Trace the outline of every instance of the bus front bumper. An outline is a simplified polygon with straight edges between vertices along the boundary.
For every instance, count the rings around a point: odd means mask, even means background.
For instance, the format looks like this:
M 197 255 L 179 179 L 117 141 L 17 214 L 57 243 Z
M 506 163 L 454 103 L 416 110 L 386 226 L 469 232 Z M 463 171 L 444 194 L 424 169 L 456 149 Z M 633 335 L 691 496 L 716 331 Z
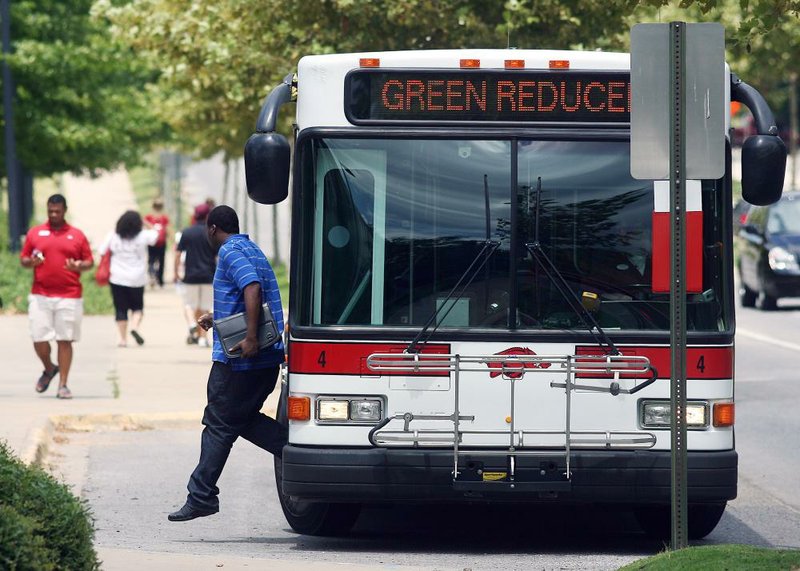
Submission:
M 366 448 L 317 448 L 288 445 L 283 450 L 283 493 L 298 499 L 318 501 L 370 503 L 405 501 L 438 501 L 447 502 L 470 501 L 561 501 L 569 503 L 664 504 L 671 502 L 671 455 L 669 451 L 581 451 L 571 453 L 571 479 L 565 480 L 565 455 L 555 452 L 532 456 L 516 456 L 514 486 L 490 481 L 484 482 L 482 474 L 501 475 L 508 472 L 505 456 L 462 456 L 459 463 L 462 478 L 472 480 L 453 485 L 453 451 L 437 450 Z M 688 501 L 695 503 L 719 503 L 736 498 L 738 457 L 735 450 L 688 452 Z

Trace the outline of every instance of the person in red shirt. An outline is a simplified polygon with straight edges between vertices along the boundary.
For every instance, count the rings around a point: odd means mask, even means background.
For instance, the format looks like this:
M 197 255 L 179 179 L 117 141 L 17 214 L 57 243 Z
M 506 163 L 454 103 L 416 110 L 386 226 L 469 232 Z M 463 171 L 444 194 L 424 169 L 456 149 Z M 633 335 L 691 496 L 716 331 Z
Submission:
M 144 218 L 144 222 L 147 227 L 158 231 L 158 238 L 155 245 L 148 247 L 148 269 L 151 280 L 151 286 L 154 280 L 159 286 L 163 288 L 164 282 L 164 270 L 167 228 L 169 224 L 169 217 L 163 213 L 163 200 L 160 198 L 155 198 L 152 203 L 153 212 L 148 214 Z
M 21 266 L 34 269 L 32 290 L 29 296 L 29 323 L 35 351 L 45 369 L 36 384 L 36 392 L 45 392 L 56 373 L 60 375 L 57 397 L 67 399 L 73 397 L 67 385 L 73 354 L 72 343 L 79 340 L 83 306 L 80 273 L 93 267 L 93 260 L 88 241 L 83 233 L 66 222 L 65 217 L 67 206 L 65 198 L 59 194 L 54 194 L 47 201 L 47 222 L 28 230 L 20 256 Z M 57 343 L 57 366 L 51 359 L 51 340 Z

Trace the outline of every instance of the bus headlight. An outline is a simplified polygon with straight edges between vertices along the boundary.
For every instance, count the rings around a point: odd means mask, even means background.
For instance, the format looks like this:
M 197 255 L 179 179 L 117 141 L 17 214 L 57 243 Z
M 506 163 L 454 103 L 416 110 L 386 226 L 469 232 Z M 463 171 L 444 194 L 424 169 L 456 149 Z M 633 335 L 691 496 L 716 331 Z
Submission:
M 641 401 L 640 406 L 640 420 L 642 427 L 649 428 L 670 428 L 671 418 L 671 403 L 668 401 Z M 700 429 L 705 428 L 709 425 L 708 410 L 708 403 L 704 402 L 688 402 L 686 409 L 686 423 L 688 428 L 695 429 Z
M 348 418 L 348 401 L 344 400 L 324 400 L 320 399 L 317 403 L 317 415 L 319 420 L 324 421 L 346 421 Z
M 350 412 L 349 416 L 351 420 L 365 422 L 377 422 L 381 420 L 382 412 L 382 402 L 379 400 L 367 400 L 354 400 L 350 402 Z
M 376 424 L 382 419 L 383 409 L 383 401 L 379 398 L 369 398 L 361 396 L 319 396 L 316 401 L 316 418 L 318 422 L 325 423 L 350 424 L 363 423 Z

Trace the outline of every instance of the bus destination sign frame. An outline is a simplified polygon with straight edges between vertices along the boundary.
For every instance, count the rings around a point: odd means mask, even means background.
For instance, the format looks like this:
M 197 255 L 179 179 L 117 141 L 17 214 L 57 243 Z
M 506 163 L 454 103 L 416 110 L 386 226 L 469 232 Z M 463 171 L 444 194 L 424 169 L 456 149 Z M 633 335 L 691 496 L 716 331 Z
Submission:
M 416 69 L 355 69 L 346 75 L 344 101 L 346 118 L 354 125 L 456 125 L 467 124 L 488 126 L 507 125 L 560 125 L 608 127 L 628 127 L 630 123 L 631 97 L 630 73 L 626 70 L 556 70 Z

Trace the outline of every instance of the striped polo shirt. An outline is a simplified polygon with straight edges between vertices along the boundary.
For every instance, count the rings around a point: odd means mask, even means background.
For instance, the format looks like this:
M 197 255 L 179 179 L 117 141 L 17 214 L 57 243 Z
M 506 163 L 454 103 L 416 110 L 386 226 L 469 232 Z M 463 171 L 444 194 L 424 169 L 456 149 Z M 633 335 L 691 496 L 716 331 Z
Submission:
M 268 302 L 279 332 L 283 332 L 283 314 L 278 284 L 272 268 L 262 251 L 246 234 L 237 234 L 229 237 L 220 248 L 213 284 L 213 304 L 215 320 L 245 311 L 244 290 L 247 285 L 260 281 L 262 293 L 262 303 Z M 256 357 L 227 359 L 215 331 L 213 342 L 212 360 L 229 364 L 233 370 L 249 370 L 276 366 L 284 361 L 284 345 L 282 340 L 270 347 L 259 352 Z

